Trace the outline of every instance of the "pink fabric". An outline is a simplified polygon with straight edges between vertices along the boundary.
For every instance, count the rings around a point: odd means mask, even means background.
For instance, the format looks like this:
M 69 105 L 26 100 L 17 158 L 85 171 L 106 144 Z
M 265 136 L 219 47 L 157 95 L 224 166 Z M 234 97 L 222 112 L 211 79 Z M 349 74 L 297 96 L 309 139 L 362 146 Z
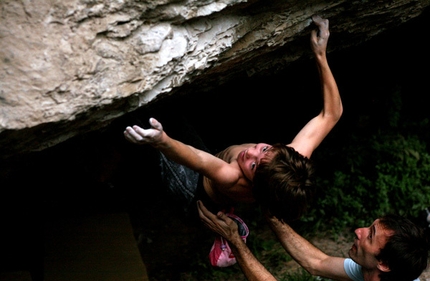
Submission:
M 209 253 L 209 258 L 212 266 L 217 267 L 226 267 L 236 264 L 236 259 L 229 245 L 227 240 L 225 240 L 221 235 L 217 235 Z M 242 219 L 231 213 L 227 213 L 226 215 L 233 219 L 240 224 L 245 233 L 241 236 L 246 244 L 246 239 L 249 234 L 249 230 L 247 226 Z

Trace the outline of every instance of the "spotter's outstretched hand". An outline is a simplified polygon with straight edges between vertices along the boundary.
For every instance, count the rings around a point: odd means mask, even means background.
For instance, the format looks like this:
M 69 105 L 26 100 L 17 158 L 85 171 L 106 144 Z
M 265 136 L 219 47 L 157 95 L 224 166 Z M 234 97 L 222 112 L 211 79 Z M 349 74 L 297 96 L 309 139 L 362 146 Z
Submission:
M 216 215 L 209 211 L 199 199 L 197 204 L 199 216 L 201 220 L 205 225 L 206 227 L 222 236 L 226 239 L 233 242 L 233 245 L 235 240 L 239 241 L 241 239 L 239 235 L 238 228 L 237 224 L 223 212 L 218 212 Z

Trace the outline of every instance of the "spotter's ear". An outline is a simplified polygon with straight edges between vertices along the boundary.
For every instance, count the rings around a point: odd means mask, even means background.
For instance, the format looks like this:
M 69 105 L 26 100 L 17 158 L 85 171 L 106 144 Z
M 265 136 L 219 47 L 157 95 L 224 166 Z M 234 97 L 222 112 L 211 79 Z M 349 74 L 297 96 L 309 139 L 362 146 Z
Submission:
M 391 271 L 390 267 L 386 263 L 382 261 L 378 261 L 377 267 L 380 271 L 385 272 L 389 272 Z

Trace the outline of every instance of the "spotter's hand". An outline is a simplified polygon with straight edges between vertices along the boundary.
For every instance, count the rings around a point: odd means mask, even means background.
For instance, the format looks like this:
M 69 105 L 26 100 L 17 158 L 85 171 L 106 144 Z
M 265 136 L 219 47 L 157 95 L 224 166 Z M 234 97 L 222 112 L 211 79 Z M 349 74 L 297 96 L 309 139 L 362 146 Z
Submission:
M 216 215 L 209 211 L 199 199 L 197 202 L 198 211 L 200 219 L 204 224 L 208 228 L 213 231 L 222 236 L 226 239 L 232 242 L 236 239 L 236 241 L 241 239 L 238 232 L 238 225 L 230 218 L 224 213 L 220 211 Z
M 162 124 L 155 119 L 150 117 L 149 122 L 152 127 L 148 129 L 144 129 L 136 125 L 130 127 L 130 126 L 125 129 L 124 134 L 125 138 L 129 141 L 136 144 L 147 144 L 154 145 L 158 143 L 162 140 L 163 130 Z

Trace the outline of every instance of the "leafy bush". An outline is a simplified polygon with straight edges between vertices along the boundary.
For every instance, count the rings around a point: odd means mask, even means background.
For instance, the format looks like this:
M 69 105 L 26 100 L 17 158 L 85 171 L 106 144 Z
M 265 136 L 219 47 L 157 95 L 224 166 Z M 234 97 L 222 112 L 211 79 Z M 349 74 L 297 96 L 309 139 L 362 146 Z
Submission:
M 381 132 L 368 138 L 354 138 L 350 145 L 342 150 L 343 159 L 339 159 L 342 168 L 334 172 L 333 178 L 319 178 L 319 184 L 323 192 L 319 195 L 313 215 L 329 223 L 337 229 L 355 225 L 367 225 L 370 221 L 386 213 L 396 213 L 410 217 L 416 217 L 430 203 L 430 186 L 428 174 L 430 170 L 430 156 L 427 152 L 425 144 L 415 136 L 409 136 L 405 137 L 396 133 Z
M 314 206 L 304 220 L 322 227 L 338 231 L 347 227 L 367 226 L 376 218 L 387 213 L 395 213 L 415 219 L 430 203 L 430 155 L 426 145 L 426 134 L 418 135 L 419 132 L 428 132 L 428 120 L 417 122 L 405 121 L 400 118 L 401 102 L 399 91 L 392 94 L 391 106 L 386 108 L 386 118 L 373 125 L 375 129 L 364 132 L 356 132 L 344 138 L 342 147 L 337 149 L 337 153 L 321 151 L 317 161 L 321 163 L 325 159 L 337 159 L 330 168 L 324 167 L 319 175 L 317 182 L 320 187 Z

